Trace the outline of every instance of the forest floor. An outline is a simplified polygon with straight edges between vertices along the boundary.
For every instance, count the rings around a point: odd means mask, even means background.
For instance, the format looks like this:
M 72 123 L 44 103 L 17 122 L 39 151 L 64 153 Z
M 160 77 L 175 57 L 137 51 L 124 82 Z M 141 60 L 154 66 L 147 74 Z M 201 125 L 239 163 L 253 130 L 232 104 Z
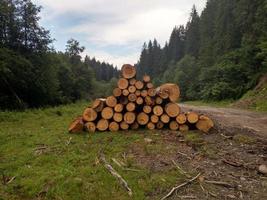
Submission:
M 208 135 L 194 130 L 184 134 L 176 131 L 149 131 L 145 130 L 111 133 L 107 132 L 91 134 L 86 133 L 76 134 L 70 134 L 66 131 L 69 123 L 75 116 L 80 114 L 87 103 L 79 103 L 70 105 L 44 109 L 30 110 L 23 112 L 0 112 L 0 175 L 2 176 L 0 184 L 0 200 L 50 199 L 67 200 L 80 199 L 160 199 L 164 196 L 175 186 L 179 185 L 201 173 L 201 177 L 175 192 L 169 199 L 249 199 L 257 200 L 267 199 L 267 177 L 257 171 L 260 164 L 267 164 L 267 144 L 265 136 L 241 129 L 235 129 L 231 131 L 216 128 Z M 100 151 L 104 154 L 107 160 L 128 183 L 134 195 L 130 198 L 125 190 L 114 177 L 110 174 L 99 160 Z M 240 119 L 245 118 L 248 113 L 240 112 Z M 213 112 L 222 112 L 209 110 L 214 117 Z

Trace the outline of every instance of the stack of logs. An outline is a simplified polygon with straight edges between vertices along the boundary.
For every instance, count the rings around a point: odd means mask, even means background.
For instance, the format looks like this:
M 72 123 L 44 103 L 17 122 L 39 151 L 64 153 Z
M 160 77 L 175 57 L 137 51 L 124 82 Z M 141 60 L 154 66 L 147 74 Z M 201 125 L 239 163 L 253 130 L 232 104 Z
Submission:
M 124 64 L 121 70 L 122 79 L 121 77 L 118 81 L 117 86 L 113 91 L 113 95 L 104 99 L 100 98 L 93 101 L 92 106 L 85 109 L 82 116 L 75 119 L 71 124 L 69 128 L 69 132 L 79 132 L 86 130 L 90 132 L 101 131 L 114 131 L 131 129 L 135 130 L 141 127 L 145 127 L 152 130 L 157 129 L 169 128 L 171 130 L 187 131 L 190 129 L 198 129 L 204 132 L 208 132 L 214 125 L 212 120 L 208 117 L 204 115 L 200 115 L 194 112 L 183 113 L 176 101 L 179 99 L 180 93 L 179 87 L 175 84 L 168 83 L 154 89 L 150 76 L 146 75 L 144 76 L 142 81 L 136 79 L 136 68 L 128 64 Z

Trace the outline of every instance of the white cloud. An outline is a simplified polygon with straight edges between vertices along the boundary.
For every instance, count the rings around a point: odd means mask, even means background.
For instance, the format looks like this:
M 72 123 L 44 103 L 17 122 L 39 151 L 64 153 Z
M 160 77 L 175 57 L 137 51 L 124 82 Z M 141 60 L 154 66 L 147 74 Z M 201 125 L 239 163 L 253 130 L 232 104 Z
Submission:
M 82 37 L 83 45 L 91 50 L 87 50 L 91 57 L 95 55 L 97 59 L 104 60 L 119 66 L 125 62 L 135 63 L 138 59 L 143 42 L 156 38 L 162 45 L 168 40 L 172 29 L 175 25 L 186 24 L 193 4 L 197 6 L 198 10 L 201 11 L 205 5 L 206 0 L 130 0 L 42 0 L 33 0 L 38 4 L 43 6 L 42 21 L 50 27 L 57 20 L 67 15 L 80 17 L 84 19 L 76 22 L 78 23 L 64 28 L 63 32 L 70 37 L 78 38 Z M 111 45 L 117 47 L 116 53 L 108 48 Z M 123 52 L 127 48 L 121 48 L 121 46 L 128 47 L 128 52 Z M 62 38 L 57 38 L 57 33 L 53 33 L 58 41 Z M 65 20 L 71 20 L 70 18 Z

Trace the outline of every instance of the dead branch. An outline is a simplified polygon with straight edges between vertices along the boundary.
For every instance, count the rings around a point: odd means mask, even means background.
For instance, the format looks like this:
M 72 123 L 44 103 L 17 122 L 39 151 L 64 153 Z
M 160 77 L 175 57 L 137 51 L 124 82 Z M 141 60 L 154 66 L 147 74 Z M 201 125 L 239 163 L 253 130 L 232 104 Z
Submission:
M 178 170 L 184 175 L 188 178 L 191 178 L 190 174 L 189 176 L 188 173 L 181 168 L 173 159 L 172 161 L 173 163 Z
M 192 160 L 192 158 L 186 154 L 181 152 L 177 151 L 178 154 L 182 155 L 187 158 L 187 159 Z
M 182 187 L 183 187 L 191 183 L 197 179 L 201 174 L 200 172 L 198 175 L 187 181 L 177 186 L 172 188 L 170 192 L 162 198 L 160 199 L 163 200 L 164 200 L 168 198 L 176 191 Z
M 230 184 L 230 183 L 219 181 L 213 181 L 205 180 L 205 182 L 211 184 L 218 185 L 229 188 L 235 188 L 235 186 Z
M 116 170 L 107 162 L 103 153 L 101 153 L 99 158 L 102 163 L 103 163 L 105 167 L 119 182 L 122 186 L 126 189 L 129 196 L 132 196 L 132 192 L 131 188 L 129 188 L 128 184 Z
M 241 167 L 244 165 L 242 163 L 238 163 L 238 162 L 231 161 L 224 159 L 222 159 L 222 163 L 223 162 L 232 166 L 237 167 Z

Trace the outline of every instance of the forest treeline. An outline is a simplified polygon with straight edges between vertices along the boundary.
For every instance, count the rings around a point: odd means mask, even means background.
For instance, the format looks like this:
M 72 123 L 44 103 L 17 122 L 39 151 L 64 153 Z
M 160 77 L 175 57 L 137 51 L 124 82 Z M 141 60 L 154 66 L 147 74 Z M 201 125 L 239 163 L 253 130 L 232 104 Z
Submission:
M 248 90 L 254 87 L 259 77 L 266 72 L 267 68 L 267 0 L 208 0 L 206 6 L 200 15 L 197 11 L 194 5 L 186 26 L 183 25 L 174 27 L 169 40 L 164 47 L 160 46 L 156 39 L 144 44 L 139 61 L 137 65 L 139 75 L 150 74 L 158 85 L 163 82 L 174 82 L 180 85 L 183 100 L 211 100 L 238 99 Z
M 65 103 L 69 103 L 84 98 L 88 99 L 97 96 L 105 95 L 112 83 L 115 83 L 118 76 L 118 70 L 111 65 L 104 62 L 100 62 L 93 58 L 87 56 L 82 60 L 80 54 L 84 51 L 84 47 L 80 45 L 78 41 L 71 39 L 66 43 L 66 48 L 65 52 L 57 52 L 52 48 L 53 40 L 50 35 L 49 31 L 40 26 L 39 21 L 40 19 L 38 15 L 42 8 L 35 5 L 29 0 L 0 0 L 0 96 L 0 109 L 20 109 Z

